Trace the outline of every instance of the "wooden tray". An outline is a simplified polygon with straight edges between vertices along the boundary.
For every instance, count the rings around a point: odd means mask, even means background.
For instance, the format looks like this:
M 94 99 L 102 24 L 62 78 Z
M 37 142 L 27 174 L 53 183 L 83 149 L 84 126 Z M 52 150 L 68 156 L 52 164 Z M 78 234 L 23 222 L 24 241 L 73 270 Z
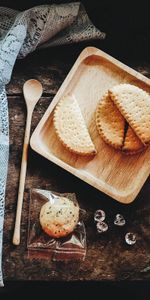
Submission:
M 32 135 L 30 142 L 32 149 L 51 161 L 78 177 L 94 187 L 122 203 L 129 203 L 134 200 L 150 173 L 150 147 L 142 153 L 130 156 L 127 156 L 107 145 L 100 137 L 96 129 L 94 117 L 96 106 L 101 97 L 107 89 L 118 83 L 127 82 L 139 86 L 150 93 L 150 80 L 139 73 L 130 68 L 98 49 L 93 47 L 88 47 L 83 50 L 51 103 L 45 113 Z M 57 103 L 63 95 L 69 92 L 74 94 L 79 104 L 93 140 L 99 153 L 92 159 L 80 157 L 71 153 L 63 147 L 58 140 L 53 127 L 53 111 Z

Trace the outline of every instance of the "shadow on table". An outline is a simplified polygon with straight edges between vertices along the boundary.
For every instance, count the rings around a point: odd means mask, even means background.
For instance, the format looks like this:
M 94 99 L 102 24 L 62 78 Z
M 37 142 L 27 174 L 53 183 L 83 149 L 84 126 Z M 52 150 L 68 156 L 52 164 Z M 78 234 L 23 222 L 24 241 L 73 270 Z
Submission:
M 86 281 L 82 282 L 56 282 L 58 281 L 50 282 L 35 282 L 7 281 L 5 283 L 5 287 L 0 289 L 0 299 L 8 299 L 9 297 L 17 299 L 25 299 L 32 296 L 36 299 L 46 297 L 46 299 L 51 299 L 52 296 L 55 299 L 71 299 L 81 299 L 81 295 L 84 300 L 87 296 L 97 299 L 106 299 L 104 300 L 111 299 L 119 300 L 130 299 L 145 299 L 144 295 L 148 295 L 150 291 L 150 287 L 149 282 L 144 282 L 138 281 L 130 282 L 126 281 L 122 282 L 106 282 L 108 281 L 95 282 L 97 281 L 91 282 Z

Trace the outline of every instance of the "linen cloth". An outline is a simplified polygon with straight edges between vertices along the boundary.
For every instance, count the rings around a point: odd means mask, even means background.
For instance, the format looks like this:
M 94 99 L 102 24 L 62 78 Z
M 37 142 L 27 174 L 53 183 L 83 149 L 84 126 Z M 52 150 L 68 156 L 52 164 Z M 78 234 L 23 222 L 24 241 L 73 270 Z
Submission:
M 83 6 L 80 2 L 74 2 L 74 3 L 54 5 L 56 4 L 38 6 L 22 12 L 3 7 L 0 7 L 0 286 L 3 286 L 2 265 L 2 252 L 3 232 L 4 212 L 5 192 L 5 188 L 7 176 L 7 171 L 9 151 L 9 126 L 7 100 L 5 86 L 10 80 L 14 64 L 17 58 L 23 58 L 33 51 L 37 48 L 40 48 L 56 46 L 94 39 L 104 39 L 106 35 L 95 27 L 90 20 Z

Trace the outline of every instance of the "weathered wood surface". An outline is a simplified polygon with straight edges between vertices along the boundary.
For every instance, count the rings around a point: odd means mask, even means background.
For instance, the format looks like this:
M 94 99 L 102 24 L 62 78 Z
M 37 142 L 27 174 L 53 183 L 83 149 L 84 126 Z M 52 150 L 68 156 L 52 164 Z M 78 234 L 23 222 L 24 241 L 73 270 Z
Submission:
M 49 53 L 47 57 L 39 52 L 35 53 L 22 61 L 18 61 L 13 72 L 12 80 L 7 87 L 9 106 L 10 132 L 10 151 L 6 197 L 4 232 L 3 257 L 3 262 L 4 280 L 39 280 L 50 281 L 57 280 L 61 281 L 88 280 L 94 281 L 109 280 L 146 280 L 150 279 L 150 254 L 149 249 L 150 243 L 149 236 L 150 214 L 150 204 L 149 200 L 150 190 L 150 176 L 135 201 L 129 205 L 120 204 L 111 198 L 96 190 L 67 172 L 53 164 L 29 149 L 29 158 L 24 197 L 21 232 L 21 245 L 16 247 L 12 245 L 12 239 L 14 226 L 19 175 L 26 111 L 24 100 L 22 94 L 22 84 L 28 79 L 33 77 L 40 80 L 44 87 L 44 92 L 43 96 L 37 105 L 34 112 L 32 122 L 32 131 L 36 126 L 71 67 L 78 55 L 78 51 L 70 54 L 70 59 L 67 53 L 55 53 L 49 49 Z M 64 263 L 59 263 L 33 260 L 32 263 L 27 257 L 27 250 L 26 246 L 27 240 L 28 215 L 29 201 L 29 189 L 34 187 L 43 188 L 60 192 L 76 192 L 80 206 L 86 210 L 86 215 L 85 222 L 87 234 L 87 253 L 85 261 L 80 264 Z M 108 232 L 102 235 L 98 235 L 93 220 L 94 211 L 99 208 L 104 209 L 106 213 L 109 227 Z M 124 61 L 130 66 L 136 69 L 150 78 L 150 66 L 144 63 Z M 114 216 L 118 213 L 122 213 L 126 219 L 127 223 L 124 228 L 118 228 L 113 225 Z M 133 246 L 128 246 L 124 240 L 124 234 L 129 231 L 134 232 L 137 236 L 137 243 Z

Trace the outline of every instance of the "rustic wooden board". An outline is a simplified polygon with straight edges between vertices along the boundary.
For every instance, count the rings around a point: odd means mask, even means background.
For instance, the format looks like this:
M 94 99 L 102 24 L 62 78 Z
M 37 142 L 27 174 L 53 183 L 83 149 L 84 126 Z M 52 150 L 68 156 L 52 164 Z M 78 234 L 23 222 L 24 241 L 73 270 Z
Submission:
M 12 243 L 18 188 L 18 184 L 23 140 L 25 124 L 26 108 L 22 94 L 22 88 L 24 81 L 33 77 L 39 79 L 39 72 L 41 72 L 40 77 L 44 90 L 47 94 L 39 101 L 35 109 L 32 120 L 32 133 L 52 100 L 55 92 L 63 81 L 69 70 L 73 60 L 76 59 L 75 51 L 70 52 L 71 56 L 66 55 L 62 52 L 57 55 L 48 49 L 47 56 L 40 53 L 34 53 L 23 60 L 17 61 L 14 70 L 11 82 L 7 87 L 7 91 L 9 103 L 10 137 L 10 150 L 6 197 L 3 245 L 3 272 L 5 283 L 5 287 L 9 284 L 14 285 L 14 280 L 21 281 L 23 286 L 26 280 L 33 285 L 33 280 L 42 280 L 47 282 L 51 288 L 53 282 L 61 281 L 65 282 L 72 281 L 88 281 L 88 284 L 95 281 L 99 284 L 105 281 L 132 281 L 136 280 L 144 282 L 148 282 L 150 278 L 150 262 L 149 243 L 150 203 L 149 199 L 150 189 L 150 176 L 147 180 L 137 197 L 130 205 L 124 205 L 112 199 L 56 165 L 30 149 L 24 199 L 21 229 L 21 245 L 15 248 Z M 87 235 L 87 255 L 85 261 L 78 266 L 72 263 L 68 264 L 34 260 L 31 262 L 27 257 L 27 233 L 28 223 L 29 189 L 33 187 L 41 188 L 61 192 L 75 192 L 79 201 L 80 207 L 86 210 L 86 218 L 85 223 Z M 99 208 L 104 209 L 106 213 L 106 220 L 109 226 L 109 230 L 103 235 L 98 235 L 93 220 L 94 211 Z M 140 62 L 130 61 L 126 61 L 126 63 L 142 73 L 150 77 L 150 67 L 148 62 L 145 64 L 142 57 Z M 133 247 L 126 244 L 124 240 L 125 233 L 130 231 L 134 232 L 137 238 L 137 242 Z M 126 220 L 126 225 L 122 228 L 114 227 L 113 222 L 114 218 L 117 213 L 123 214 Z M 51 84 L 49 81 L 48 76 L 52 79 L 53 90 L 48 91 Z M 36 288 L 41 285 L 37 282 Z M 55 72 L 51 71 L 55 68 Z
M 93 47 L 88 47 L 83 50 L 63 83 L 57 93 L 34 132 L 31 138 L 31 147 L 37 152 L 48 159 L 91 185 L 107 194 L 122 203 L 129 203 L 134 200 L 150 173 L 150 148 L 139 154 L 127 156 L 109 146 L 103 142 L 96 129 L 95 120 L 95 111 L 97 104 L 103 95 L 109 88 L 118 83 L 127 82 L 139 86 L 150 93 L 150 80 L 98 49 Z M 61 96 L 68 93 L 74 94 L 78 102 L 86 122 L 95 145 L 98 152 L 94 158 L 85 158 L 77 156 L 67 151 L 58 140 L 53 125 L 53 111 Z

